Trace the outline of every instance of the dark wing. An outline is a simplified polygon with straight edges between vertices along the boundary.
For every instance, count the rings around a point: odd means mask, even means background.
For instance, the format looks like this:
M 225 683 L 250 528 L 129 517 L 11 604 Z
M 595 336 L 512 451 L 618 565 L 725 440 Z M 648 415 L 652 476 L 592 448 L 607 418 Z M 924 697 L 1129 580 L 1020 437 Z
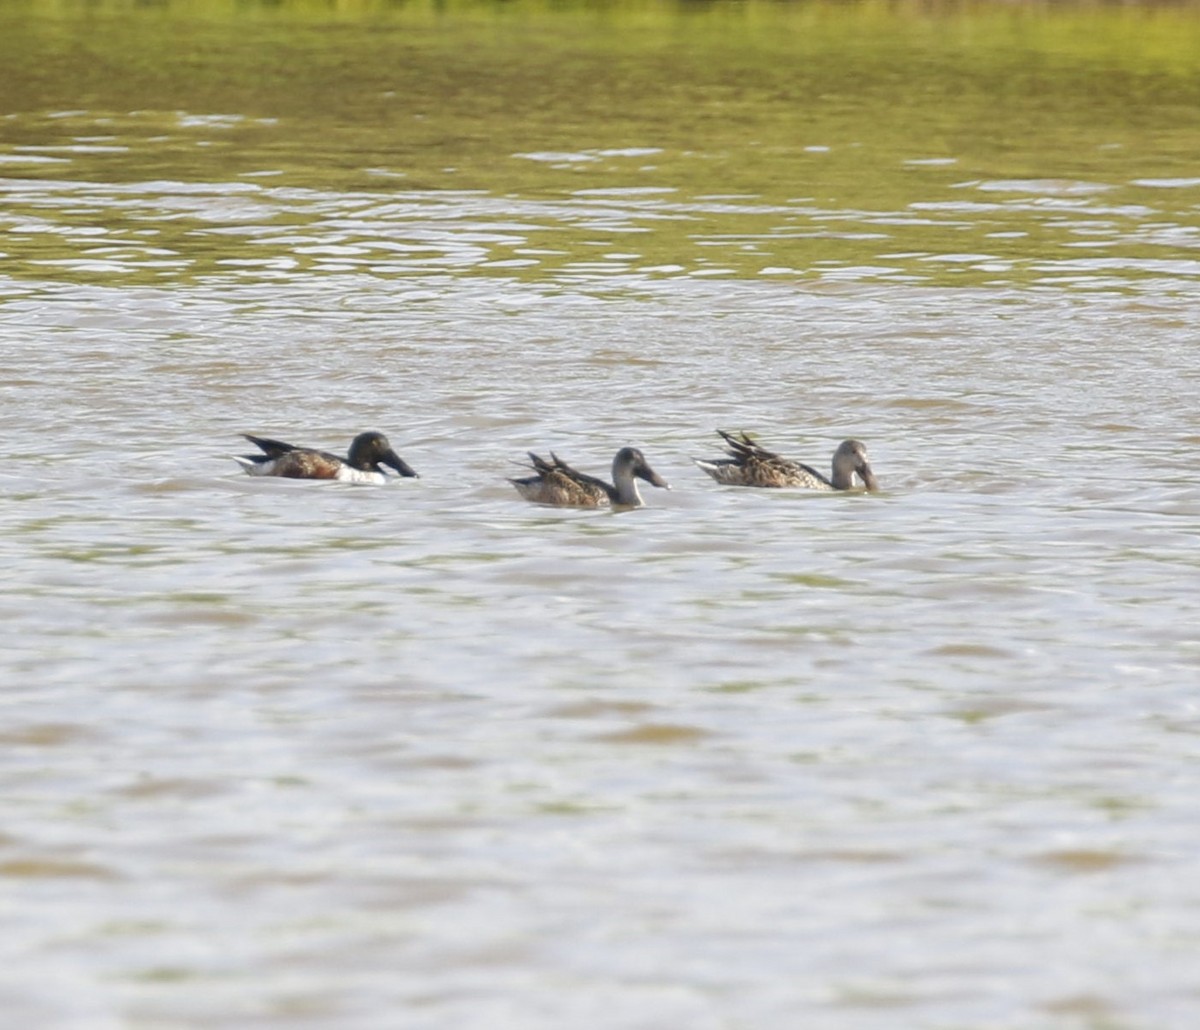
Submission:
M 508 481 L 518 486 L 533 487 L 542 482 L 553 478 L 556 473 L 557 458 L 550 463 L 533 452 L 527 452 L 530 462 L 529 467 L 536 475 L 520 478 L 508 477 Z
M 556 467 L 560 465 L 559 459 L 551 452 L 551 461 L 548 462 L 533 452 L 527 452 L 530 459 L 532 469 L 540 475 L 545 475 L 554 472 Z
M 247 440 L 264 452 L 265 458 L 254 456 L 252 460 L 259 461 L 277 458 L 284 454 L 297 449 L 294 445 L 265 438 L 261 438 L 248 434 L 242 434 Z
M 785 459 L 761 446 L 753 440 L 744 432 L 736 436 L 724 430 L 718 430 L 719 435 L 726 441 L 729 454 L 738 461 L 757 461 L 767 463 L 773 463 L 780 462 L 786 464 L 792 464 Z

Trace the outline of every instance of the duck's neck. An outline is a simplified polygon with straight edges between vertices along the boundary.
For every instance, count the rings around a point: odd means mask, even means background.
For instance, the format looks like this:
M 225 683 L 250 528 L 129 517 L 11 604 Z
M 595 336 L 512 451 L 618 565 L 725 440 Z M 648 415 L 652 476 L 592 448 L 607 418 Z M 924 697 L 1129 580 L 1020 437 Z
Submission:
M 833 465 L 831 483 L 834 488 L 838 490 L 848 490 L 852 488 L 854 479 L 854 467 L 851 465 L 840 465 L 835 461 Z
M 644 505 L 638 486 L 636 477 L 628 470 L 623 468 L 613 468 L 614 485 L 616 493 L 616 499 L 614 503 L 625 506 L 638 507 Z

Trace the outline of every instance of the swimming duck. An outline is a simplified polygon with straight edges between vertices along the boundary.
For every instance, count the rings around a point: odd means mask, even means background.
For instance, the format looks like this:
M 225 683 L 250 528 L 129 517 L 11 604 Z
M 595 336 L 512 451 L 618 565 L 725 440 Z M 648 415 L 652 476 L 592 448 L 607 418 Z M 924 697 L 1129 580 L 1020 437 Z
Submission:
M 363 484 L 383 484 L 388 478 L 379 465 L 387 465 L 404 477 L 418 477 L 417 473 L 394 452 L 385 436 L 378 432 L 365 432 L 353 439 L 346 459 L 327 452 L 245 434 L 245 438 L 261 450 L 263 454 L 233 457 L 249 475 L 307 479 L 335 480 Z
M 757 487 L 798 487 L 827 491 L 853 489 L 855 473 L 859 476 L 867 491 L 875 492 L 879 487 L 869 463 L 865 445 L 858 440 L 845 440 L 837 447 L 832 460 L 832 478 L 827 478 L 809 465 L 778 456 L 757 444 L 744 432 L 737 436 L 718 429 L 728 446 L 729 458 L 710 460 L 694 459 L 697 465 L 721 484 Z
M 552 451 L 549 463 L 530 451 L 529 456 L 536 476 L 509 480 L 522 496 L 531 501 L 547 505 L 593 507 L 610 505 L 614 507 L 639 507 L 644 504 L 635 479 L 640 478 L 657 487 L 669 489 L 669 484 L 650 468 L 641 451 L 631 446 L 618 451 L 613 460 L 612 471 L 614 486 L 578 471 L 561 461 Z

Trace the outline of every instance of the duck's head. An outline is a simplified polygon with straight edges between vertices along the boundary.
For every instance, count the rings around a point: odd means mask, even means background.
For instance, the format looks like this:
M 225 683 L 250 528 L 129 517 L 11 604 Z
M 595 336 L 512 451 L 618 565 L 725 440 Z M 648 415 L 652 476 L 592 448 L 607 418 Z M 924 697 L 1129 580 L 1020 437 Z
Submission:
M 860 477 L 867 491 L 874 492 L 878 490 L 877 480 L 870 466 L 866 447 L 861 441 L 849 439 L 842 442 L 835 453 L 833 461 L 835 474 L 842 474 L 848 486 L 855 473 Z
M 613 474 L 614 482 L 620 478 L 631 477 L 641 478 L 655 487 L 670 489 L 669 484 L 650 467 L 641 451 L 633 447 L 626 447 L 618 451 L 613 461 Z
M 365 471 L 381 471 L 380 464 L 386 465 L 398 472 L 403 477 L 419 477 L 417 473 L 395 453 L 386 437 L 380 432 L 371 431 L 360 434 L 352 442 L 349 453 L 349 464 L 355 468 Z

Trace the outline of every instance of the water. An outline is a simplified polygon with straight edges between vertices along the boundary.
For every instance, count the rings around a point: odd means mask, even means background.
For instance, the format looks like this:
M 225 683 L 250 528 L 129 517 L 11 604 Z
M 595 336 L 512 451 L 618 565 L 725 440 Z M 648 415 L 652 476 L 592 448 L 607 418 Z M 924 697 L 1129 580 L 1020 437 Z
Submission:
M 1080 13 L 908 18 L 876 8 L 738 6 L 692 12 L 462 8 L 434 21 L 424 9 L 268 13 L 210 5 L 191 31 L 190 85 L 147 42 L 179 32 L 181 12 L 47 7 L 4 34 L 16 108 L 0 136 L 3 206 L 0 558 L 5 568 L 0 886 L 6 916 L 0 994 L 8 1020 L 24 1026 L 553 1027 L 1189 1027 L 1195 1023 L 1198 596 L 1196 205 L 1200 183 L 1177 165 L 1196 73 L 1189 8 L 1088 13 L 1094 49 L 1063 49 Z M 719 452 L 715 428 L 749 428 L 778 450 L 822 467 L 842 437 L 865 439 L 884 492 L 873 497 L 720 489 L 689 462 Z M 365 428 L 381 428 L 422 478 L 373 488 L 249 479 L 229 460 L 247 431 L 339 450 Z M 621 445 L 636 444 L 673 487 L 625 514 L 528 506 L 505 481 L 532 448 L 601 474 Z M 1034 53 L 1057 55 L 1030 93 L 1059 115 L 1058 149 L 1038 138 L 1051 113 L 1025 97 L 975 131 L 956 67 L 1005 68 Z M 777 90 L 789 45 L 821 54 L 825 76 L 856 52 L 864 104 L 797 111 Z M 393 150 L 392 115 L 360 100 L 398 85 L 367 58 L 406 44 L 405 83 L 430 75 L 420 148 Z M 599 75 L 597 98 L 661 81 L 662 108 L 613 111 L 586 97 L 572 123 L 532 74 Z M 876 90 L 904 56 L 906 123 L 959 122 L 953 139 L 909 135 Z M 46 53 L 90 40 L 133 79 L 48 66 Z M 458 38 L 499 93 L 450 92 L 443 62 Z M 691 121 L 708 125 L 703 148 L 686 148 Z

